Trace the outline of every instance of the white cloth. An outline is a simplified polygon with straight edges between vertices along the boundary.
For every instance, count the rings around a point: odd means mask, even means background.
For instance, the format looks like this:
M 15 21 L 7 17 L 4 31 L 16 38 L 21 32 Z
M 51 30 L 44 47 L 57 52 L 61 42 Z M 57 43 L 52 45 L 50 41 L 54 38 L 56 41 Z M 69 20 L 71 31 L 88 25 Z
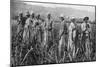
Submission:
M 84 31 L 86 30 L 86 23 L 84 21 L 81 25 L 81 30 Z
M 65 41 L 65 36 L 63 35 L 62 34 L 64 30 L 65 21 L 62 21 L 60 26 L 59 33 L 59 37 L 61 37 L 59 41 L 59 47 L 58 45 L 59 54 L 59 58 L 60 60 L 63 59 L 64 53 Z
M 29 38 L 29 28 L 28 28 L 30 24 L 30 20 L 32 19 L 28 18 L 25 23 L 24 32 L 23 33 L 23 37 L 24 41 L 27 41 Z
M 75 25 L 72 21 L 69 26 L 69 30 L 68 28 L 69 32 L 69 36 L 68 41 L 68 51 L 71 47 L 71 51 L 73 48 L 73 43 L 72 36 L 76 37 L 75 36 L 76 32 L 72 30 L 75 28 Z

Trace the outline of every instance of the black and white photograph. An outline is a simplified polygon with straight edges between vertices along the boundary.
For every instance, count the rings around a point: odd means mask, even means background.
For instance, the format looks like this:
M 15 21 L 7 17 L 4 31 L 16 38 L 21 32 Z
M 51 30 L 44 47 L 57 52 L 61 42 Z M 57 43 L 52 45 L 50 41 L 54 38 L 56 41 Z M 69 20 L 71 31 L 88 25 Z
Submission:
M 94 5 L 75 4 L 63 3 L 45 2 L 34 1 L 20 0 L 10 0 L 10 65 L 11 67 L 22 66 L 28 66 L 41 65 L 56 64 L 71 63 L 88 62 L 92 62 L 96 61 L 96 6 Z

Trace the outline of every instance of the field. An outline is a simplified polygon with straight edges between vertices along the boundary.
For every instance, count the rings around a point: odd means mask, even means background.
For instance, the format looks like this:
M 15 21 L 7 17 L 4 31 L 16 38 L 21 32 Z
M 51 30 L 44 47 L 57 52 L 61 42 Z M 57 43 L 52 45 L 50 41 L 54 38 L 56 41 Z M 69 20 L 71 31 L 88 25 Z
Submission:
M 34 65 L 49 64 L 54 64 L 59 63 L 59 60 L 57 59 L 58 55 L 58 47 L 57 49 L 59 42 L 59 38 L 58 33 L 59 35 L 58 31 L 59 32 L 60 23 L 59 22 L 55 22 L 53 25 L 54 28 L 52 36 L 53 36 L 53 39 L 47 39 L 49 40 L 47 48 L 47 52 L 44 46 L 44 48 L 42 47 L 42 43 L 38 43 L 38 41 L 36 44 L 32 43 L 32 44 L 31 43 L 25 44 L 20 40 L 22 40 L 20 35 L 19 37 L 17 34 L 17 26 L 18 28 L 16 20 L 11 20 L 11 57 L 12 55 L 11 60 L 12 58 L 14 62 L 13 63 L 15 63 L 15 65 Z M 62 49 L 66 49 L 64 51 L 64 56 L 65 54 L 64 58 L 64 62 L 60 62 L 63 63 L 75 62 L 90 61 L 95 61 L 96 59 L 96 49 L 95 51 L 96 47 L 96 31 L 95 24 L 92 23 L 91 26 L 91 38 L 90 36 L 91 40 L 91 60 L 87 60 L 83 55 L 82 57 L 81 53 L 78 53 L 76 58 L 73 59 L 73 61 L 70 61 L 70 59 L 68 55 L 68 52 L 66 48 L 67 46 Z M 68 35 L 66 35 L 66 46 L 68 42 Z M 32 49 L 26 50 L 32 45 L 34 46 Z M 70 23 L 66 23 L 67 25 L 68 27 Z M 81 23 L 77 23 L 78 25 L 79 27 Z M 21 55 L 22 53 L 22 57 Z M 84 57 L 84 61 L 83 59 Z M 12 64 L 12 60 L 11 62 Z

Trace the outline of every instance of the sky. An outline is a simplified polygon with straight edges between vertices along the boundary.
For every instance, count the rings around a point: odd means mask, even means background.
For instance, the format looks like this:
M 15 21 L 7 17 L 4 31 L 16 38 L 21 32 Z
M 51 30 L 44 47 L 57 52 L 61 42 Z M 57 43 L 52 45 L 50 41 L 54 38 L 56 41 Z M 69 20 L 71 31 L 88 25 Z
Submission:
M 57 4 L 52 4 L 44 3 L 40 3 L 28 2 L 24 2 L 27 4 L 33 5 L 37 5 L 45 7 L 49 7 L 53 8 L 60 7 L 69 7 L 75 9 L 82 10 L 90 12 L 95 12 L 95 7 L 93 6 L 85 6 L 73 5 L 69 5 Z
M 30 1 L 32 1 L 32 0 L 14 0 L 14 1 L 27 1 L 27 2 L 23 2 L 27 4 L 30 4 L 30 5 L 38 5 L 38 6 L 43 6 L 43 7 L 51 7 L 51 8 L 56 8 L 56 7 L 69 7 L 69 8 L 78 9 L 78 10 L 84 10 L 84 11 L 88 11 L 88 12 L 95 12 L 95 7 L 94 6 L 82 6 L 82 5 L 81 6 L 80 5 L 71 5 L 71 4 L 70 5 L 67 5 L 67 4 L 66 5 L 63 5 L 63 4 L 50 4 L 50 3 L 35 3 L 35 2 L 30 2 Z M 29 1 L 29 2 L 28 2 Z

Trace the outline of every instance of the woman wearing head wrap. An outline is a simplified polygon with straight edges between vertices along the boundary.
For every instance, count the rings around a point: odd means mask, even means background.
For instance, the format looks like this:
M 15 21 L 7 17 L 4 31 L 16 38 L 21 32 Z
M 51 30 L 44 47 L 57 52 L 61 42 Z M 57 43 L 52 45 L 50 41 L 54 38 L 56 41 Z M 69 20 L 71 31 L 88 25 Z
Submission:
M 74 60 L 72 59 L 75 58 L 75 47 L 74 40 L 76 35 L 76 31 L 75 28 L 76 30 L 75 22 L 76 22 L 74 17 L 73 19 L 72 17 L 71 22 L 69 26 L 69 30 L 68 28 L 69 32 L 68 45 L 68 49 L 67 47 L 69 54 L 68 53 L 70 60 L 70 61 Z
M 65 32 L 64 34 L 65 30 L 64 31 L 66 25 L 67 26 L 65 23 L 65 20 L 63 15 L 60 16 L 61 24 L 60 22 L 61 26 L 60 24 L 59 35 L 59 39 L 58 52 L 58 57 L 59 63 L 60 63 L 64 62 L 65 56 Z

